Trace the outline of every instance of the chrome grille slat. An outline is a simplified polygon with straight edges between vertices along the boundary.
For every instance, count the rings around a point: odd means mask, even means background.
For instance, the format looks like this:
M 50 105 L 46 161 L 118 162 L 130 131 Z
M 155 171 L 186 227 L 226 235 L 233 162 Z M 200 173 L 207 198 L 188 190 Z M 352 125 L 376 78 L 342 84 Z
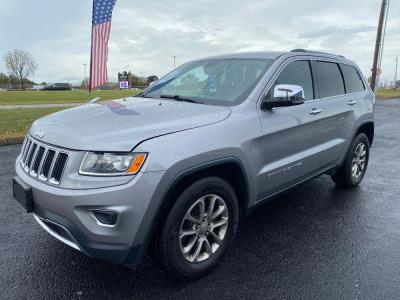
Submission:
M 27 137 L 26 139 L 25 137 L 23 144 L 23 145 L 21 149 L 20 160 L 21 165 L 23 166 L 23 159 L 26 149 L 28 141 Z
M 29 140 L 28 140 L 26 148 L 24 153 L 23 156 L 22 161 L 24 167 L 25 164 L 27 155 L 28 155 L 31 145 L 32 147 L 32 142 Z
M 48 177 L 49 182 L 53 184 L 58 184 L 53 180 L 52 180 L 51 176 L 56 162 L 58 158 L 59 152 L 57 151 L 55 151 L 55 153 L 51 166 L 49 170 Z
M 29 169 L 32 170 L 35 162 L 37 158 L 38 152 L 40 147 L 36 144 L 35 152 L 34 153 L 32 157 L 32 160 L 29 166 Z
M 28 172 L 30 171 L 30 167 L 33 157 L 34 154 L 36 150 L 37 146 L 34 142 L 32 142 L 30 147 L 29 152 L 26 158 L 25 164 L 25 168 L 24 168 L 26 172 Z
M 42 171 L 43 165 L 46 159 L 47 153 L 48 153 L 48 149 L 46 147 L 43 154 L 42 160 L 38 168 L 37 175 L 39 178 L 39 179 L 44 180 L 40 178 L 40 175 Z
M 41 170 L 39 174 L 39 179 L 44 180 L 42 181 L 47 181 L 47 180 L 49 176 L 49 172 L 52 162 L 54 158 L 55 152 L 53 149 L 48 149 L 43 165 Z
M 60 181 L 62 177 L 68 158 L 68 156 L 66 153 L 60 152 L 59 152 L 57 157 L 55 160 L 55 164 L 53 167 L 53 169 L 50 176 L 50 181 L 55 184 L 59 184 Z
M 45 149 L 43 146 L 38 146 L 37 149 L 34 160 L 33 161 L 31 167 L 30 175 L 34 177 L 36 177 L 40 166 L 43 159 L 43 156 Z
M 28 136 L 25 140 L 21 150 L 20 161 L 22 168 L 27 174 L 44 182 L 47 182 L 54 185 L 60 184 L 68 160 L 69 154 L 63 150 L 59 150 L 37 141 Z
M 23 156 L 24 155 L 27 143 L 27 138 L 25 138 L 23 142 L 23 144 L 21 150 L 21 160 Z

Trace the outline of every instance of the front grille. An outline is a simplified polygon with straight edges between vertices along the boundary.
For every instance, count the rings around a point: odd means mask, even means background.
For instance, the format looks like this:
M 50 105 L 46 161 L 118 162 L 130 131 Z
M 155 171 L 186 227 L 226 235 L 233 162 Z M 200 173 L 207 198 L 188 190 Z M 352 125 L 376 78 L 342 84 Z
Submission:
M 27 137 L 24 142 L 21 153 L 21 158 L 20 162 L 24 171 L 31 176 L 45 182 L 56 185 L 60 184 L 69 156 L 66 152 L 44 144 L 39 143 L 29 137 Z

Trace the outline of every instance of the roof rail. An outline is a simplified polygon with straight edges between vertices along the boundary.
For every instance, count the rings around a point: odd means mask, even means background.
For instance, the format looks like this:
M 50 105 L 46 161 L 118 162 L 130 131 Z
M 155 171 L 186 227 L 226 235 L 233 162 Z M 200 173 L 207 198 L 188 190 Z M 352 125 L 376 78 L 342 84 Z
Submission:
M 345 58 L 345 56 L 341 55 L 334 54 L 320 51 L 316 51 L 303 49 L 299 48 L 300 49 L 294 49 L 289 52 L 304 52 L 320 54 L 324 54 L 328 55 L 337 56 L 343 58 Z

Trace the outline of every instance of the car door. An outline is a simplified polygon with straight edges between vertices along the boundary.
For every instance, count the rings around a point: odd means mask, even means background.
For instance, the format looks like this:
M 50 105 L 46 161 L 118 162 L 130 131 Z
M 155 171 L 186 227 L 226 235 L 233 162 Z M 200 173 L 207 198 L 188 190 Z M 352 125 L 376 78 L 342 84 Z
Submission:
M 299 85 L 304 89 L 305 103 L 300 105 L 275 108 L 268 110 L 259 108 L 259 116 L 262 128 L 262 133 L 259 152 L 261 157 L 257 180 L 257 197 L 259 201 L 312 176 L 322 171 L 324 167 L 321 163 L 320 152 L 326 142 L 324 135 L 326 131 L 325 115 L 318 99 L 312 65 L 309 59 L 292 59 L 283 64 L 278 71 L 266 95 L 267 101 L 271 98 L 272 91 L 277 84 L 286 84 Z
M 357 101 L 346 94 L 346 88 L 344 80 L 343 71 L 338 62 L 332 59 L 316 59 L 313 62 L 316 75 L 319 98 L 320 98 L 319 108 L 323 110 L 324 122 L 324 128 L 323 133 L 326 145 L 321 151 L 320 156 L 320 163 L 326 166 L 330 166 L 338 164 L 344 156 L 348 147 L 348 143 L 353 133 L 350 129 L 354 128 L 356 118 L 355 113 L 356 111 Z

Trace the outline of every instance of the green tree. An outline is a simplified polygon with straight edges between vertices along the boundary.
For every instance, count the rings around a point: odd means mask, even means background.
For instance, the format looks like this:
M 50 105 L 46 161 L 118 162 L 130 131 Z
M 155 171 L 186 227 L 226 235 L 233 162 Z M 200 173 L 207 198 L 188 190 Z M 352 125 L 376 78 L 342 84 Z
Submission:
M 8 70 L 10 75 L 18 79 L 19 85 L 21 90 L 26 82 L 28 82 L 28 77 L 34 74 L 38 67 L 32 55 L 28 52 L 22 50 L 14 49 L 6 54 L 4 57 L 5 64 Z
M 5 74 L 4 73 L 0 73 L 0 85 L 8 85 L 9 83 L 9 77 Z

